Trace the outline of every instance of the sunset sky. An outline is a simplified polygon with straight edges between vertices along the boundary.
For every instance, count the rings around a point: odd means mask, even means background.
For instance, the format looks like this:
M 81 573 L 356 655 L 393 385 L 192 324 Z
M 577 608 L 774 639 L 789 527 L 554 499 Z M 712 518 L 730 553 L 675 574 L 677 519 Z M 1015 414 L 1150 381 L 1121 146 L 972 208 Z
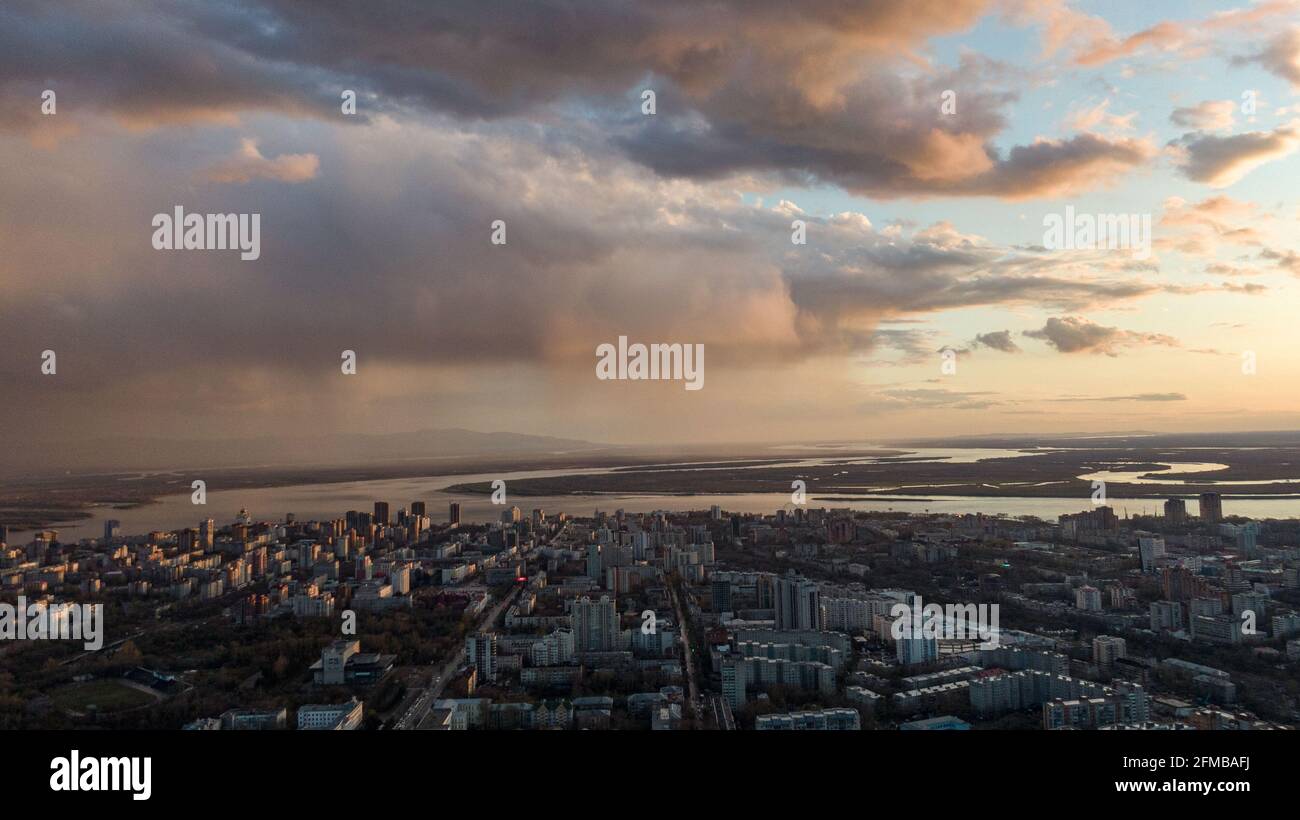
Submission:
M 0 430 L 23 439 L 139 435 L 197 438 L 462 427 L 625 443 L 854 440 L 1008 432 L 1258 430 L 1300 426 L 1300 4 L 1028 0 L 653 0 L 392 3 L 390 16 L 363 2 L 9 2 L 0 6 Z M 229 251 L 155 251 L 150 219 L 179 205 L 191 212 L 261 214 L 261 258 L 250 262 Z M 705 384 L 597 380 L 595 348 L 618 339 L 705 345 Z M 1044 249 L 1045 214 L 1150 214 L 1153 251 Z M 340 373 L 342 350 L 357 351 L 358 375 Z M 357 91 L 357 115 L 340 112 L 343 90 Z M 43 350 L 57 352 L 57 375 L 40 373 Z M 791 244 L 792 220 L 807 222 L 807 244 Z M 507 245 L 489 242 L 495 219 L 507 223 Z M 57 113 L 41 114 L 43 90 L 57 93 Z M 956 373 L 944 374 L 942 349 L 956 350 Z M 644 89 L 656 92 L 656 113 L 642 114 Z M 944 91 L 955 91 L 955 114 L 941 109 Z

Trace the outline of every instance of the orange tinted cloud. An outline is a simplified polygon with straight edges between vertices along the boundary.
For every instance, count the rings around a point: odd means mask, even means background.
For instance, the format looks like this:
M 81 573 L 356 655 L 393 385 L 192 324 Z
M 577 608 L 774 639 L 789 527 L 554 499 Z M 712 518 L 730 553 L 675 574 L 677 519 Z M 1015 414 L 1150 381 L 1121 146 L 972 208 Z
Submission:
M 1187 178 L 1218 188 L 1229 186 L 1262 165 L 1293 153 L 1300 145 L 1300 120 L 1293 121 L 1272 131 L 1257 131 L 1225 136 L 1200 133 L 1184 137 L 1175 144 L 1186 153 L 1181 170 Z
M 297 154 L 281 154 L 273 158 L 262 156 L 255 139 L 244 138 L 237 154 L 212 167 L 204 174 L 208 180 L 221 183 L 246 183 L 255 179 L 267 179 L 292 183 L 304 182 L 315 178 L 319 170 L 319 157 L 312 153 Z

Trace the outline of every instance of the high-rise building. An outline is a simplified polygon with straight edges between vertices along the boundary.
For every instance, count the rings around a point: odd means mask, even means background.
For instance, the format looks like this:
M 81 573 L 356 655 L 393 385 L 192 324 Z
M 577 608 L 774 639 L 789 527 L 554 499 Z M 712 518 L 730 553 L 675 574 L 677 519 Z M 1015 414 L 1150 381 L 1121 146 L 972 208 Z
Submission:
M 1274 638 L 1290 638 L 1295 635 L 1300 633 L 1300 614 L 1291 613 L 1280 615 L 1275 615 L 1271 620 L 1271 626 L 1270 635 Z
M 411 571 L 409 566 L 405 564 L 393 566 L 389 572 L 389 579 L 395 595 L 402 595 L 409 594 L 411 589 L 410 580 Z
M 493 632 L 476 635 L 466 637 L 466 651 L 467 661 L 474 665 L 479 682 L 496 681 L 496 673 L 497 639 Z
M 731 584 L 729 580 L 721 579 L 714 579 L 712 583 L 712 608 L 715 613 L 728 612 L 732 611 L 731 594 Z
M 603 596 L 596 602 L 585 596 L 573 604 L 571 619 L 575 650 L 579 652 L 594 651 L 609 651 L 619 648 L 619 624 L 615 601 L 610 596 Z
M 209 518 L 200 522 L 199 532 L 201 545 L 206 550 L 210 550 L 214 547 L 215 531 L 215 523 L 213 519 Z
M 1221 576 L 1223 585 L 1228 590 L 1234 592 L 1248 591 L 1253 588 L 1252 583 L 1246 580 L 1245 574 L 1237 562 L 1230 560 L 1225 562 Z
M 1256 627 L 1261 630 L 1267 616 L 1270 598 L 1267 593 L 1248 591 L 1235 593 L 1231 597 L 1231 604 L 1232 614 L 1240 619 L 1242 615 L 1248 612 L 1252 614 L 1260 626 Z
M 935 638 L 919 637 L 903 637 L 896 642 L 896 657 L 899 664 L 903 666 L 911 666 L 932 663 L 938 660 L 938 642 Z
M 1186 522 L 1186 502 L 1182 499 L 1175 498 L 1166 500 L 1164 504 L 1164 513 L 1165 523 L 1170 526 L 1180 526 Z
M 1202 616 L 1217 616 L 1223 614 L 1225 610 L 1222 598 L 1217 596 L 1210 596 L 1194 598 L 1188 602 L 1188 611 L 1191 618 Z
M 1117 659 L 1126 657 L 1126 641 L 1122 638 L 1114 636 L 1103 635 L 1093 638 L 1093 661 L 1104 670 L 1109 670 Z
M 746 668 L 739 659 L 729 658 L 722 661 L 721 678 L 723 696 L 727 703 L 734 708 L 738 708 L 744 704 L 746 699 Z
M 776 577 L 768 573 L 763 573 L 758 576 L 755 583 L 755 590 L 758 609 L 774 609 L 776 596 Z
M 1142 573 L 1154 573 L 1157 567 L 1157 560 L 1165 556 L 1165 543 L 1163 538 L 1149 537 L 1139 537 L 1139 554 Z
M 808 579 L 793 575 L 777 578 L 775 601 L 775 627 L 779 630 L 820 630 L 820 593 L 818 584 Z
M 461 504 L 458 502 L 451 502 L 449 506 L 449 524 L 453 527 L 458 527 L 461 522 Z
M 1166 567 L 1162 569 L 1162 583 L 1165 599 L 1173 601 L 1184 601 L 1197 597 L 1209 596 L 1210 590 L 1208 579 L 1194 573 L 1185 567 Z
M 388 502 L 380 501 L 374 502 L 374 522 L 377 526 L 382 527 L 388 526 L 391 522 Z
M 851 518 L 838 518 L 827 524 L 827 540 L 833 544 L 846 544 L 852 542 L 854 538 L 856 528 Z
M 1248 559 L 1253 559 L 1259 556 L 1258 540 L 1259 524 L 1253 520 L 1236 526 L 1230 525 L 1220 525 L 1224 527 L 1234 526 L 1230 534 L 1234 538 L 1236 548 L 1241 555 Z
M 103 523 L 104 540 L 107 544 L 120 535 L 121 521 L 114 519 L 106 519 Z
M 426 502 L 422 501 L 416 501 L 411 503 L 410 514 L 414 517 L 422 517 L 426 515 Z
M 1062 537 L 1074 539 L 1085 533 L 1112 532 L 1118 529 L 1119 520 L 1112 507 L 1108 506 L 1098 506 L 1091 510 L 1073 514 L 1066 514 L 1058 517 L 1058 522 L 1061 528 Z
M 1192 640 L 1226 644 L 1232 644 L 1241 643 L 1243 639 L 1243 621 L 1232 615 L 1220 614 L 1222 615 L 1193 615 L 1189 622 Z
M 1150 604 L 1149 613 L 1151 630 L 1155 632 L 1168 631 L 1178 631 L 1183 628 L 1184 618 L 1184 609 L 1182 603 L 1175 601 L 1155 601 Z
M 824 630 L 861 634 L 872 627 L 874 615 L 872 602 L 855 598 L 824 598 L 822 602 L 822 626 Z
M 1076 608 L 1085 611 L 1102 611 L 1102 600 L 1100 590 L 1090 585 L 1086 585 L 1079 588 L 1075 591 L 1076 603 Z
M 1222 497 L 1220 493 L 1214 492 L 1202 493 L 1199 497 L 1200 513 L 1200 517 L 1202 521 L 1210 523 L 1217 523 L 1223 518 L 1222 507 Z

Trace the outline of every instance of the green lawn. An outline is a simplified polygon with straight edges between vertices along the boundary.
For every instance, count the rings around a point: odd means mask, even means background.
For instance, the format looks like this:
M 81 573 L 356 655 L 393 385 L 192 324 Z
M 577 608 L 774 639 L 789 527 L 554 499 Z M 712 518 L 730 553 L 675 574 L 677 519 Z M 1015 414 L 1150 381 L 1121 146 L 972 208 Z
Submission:
M 85 713 L 91 705 L 97 706 L 100 713 L 109 713 L 151 704 L 156 701 L 150 695 L 127 686 L 115 679 L 103 679 L 72 684 L 50 692 L 50 698 L 59 708 L 70 711 Z

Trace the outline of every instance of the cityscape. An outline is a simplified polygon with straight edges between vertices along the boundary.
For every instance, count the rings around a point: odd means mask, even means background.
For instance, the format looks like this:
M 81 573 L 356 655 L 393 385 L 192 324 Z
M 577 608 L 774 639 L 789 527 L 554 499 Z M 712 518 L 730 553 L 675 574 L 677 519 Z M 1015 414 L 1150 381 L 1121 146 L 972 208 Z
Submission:
M 1052 520 L 1003 516 L 864 512 L 793 504 L 768 514 L 735 513 L 722 508 L 579 514 L 500 503 L 497 521 L 463 520 L 459 501 L 433 511 L 423 501 L 379 502 L 325 521 L 239 516 L 172 531 L 124 532 L 116 519 L 104 519 L 102 536 L 68 543 L 50 529 L 21 536 L 4 528 L 0 591 L 23 596 L 31 613 L 69 599 L 103 606 L 109 631 L 94 649 L 62 641 L 17 641 L 4 647 L 4 728 L 395 730 L 648 730 L 1289 729 L 1299 725 L 1300 521 L 1256 521 L 1233 515 L 1220 492 L 1169 499 L 1154 514 L 1121 516 L 1104 503 Z
M 370 0 L 6 0 L 0 7 L 0 715 L 9 778 L 62 811 L 122 799 L 193 809 L 215 773 L 273 783 L 296 802 L 323 785 L 333 810 L 415 800 L 430 805 L 486 768 L 513 785 L 537 762 L 566 774 L 589 762 L 620 808 L 646 783 L 703 781 L 734 812 L 738 790 L 765 801 L 770 769 L 795 785 L 962 801 L 1151 792 L 1287 798 L 1290 731 L 1300 729 L 1300 355 L 1300 189 L 1300 0 Z

